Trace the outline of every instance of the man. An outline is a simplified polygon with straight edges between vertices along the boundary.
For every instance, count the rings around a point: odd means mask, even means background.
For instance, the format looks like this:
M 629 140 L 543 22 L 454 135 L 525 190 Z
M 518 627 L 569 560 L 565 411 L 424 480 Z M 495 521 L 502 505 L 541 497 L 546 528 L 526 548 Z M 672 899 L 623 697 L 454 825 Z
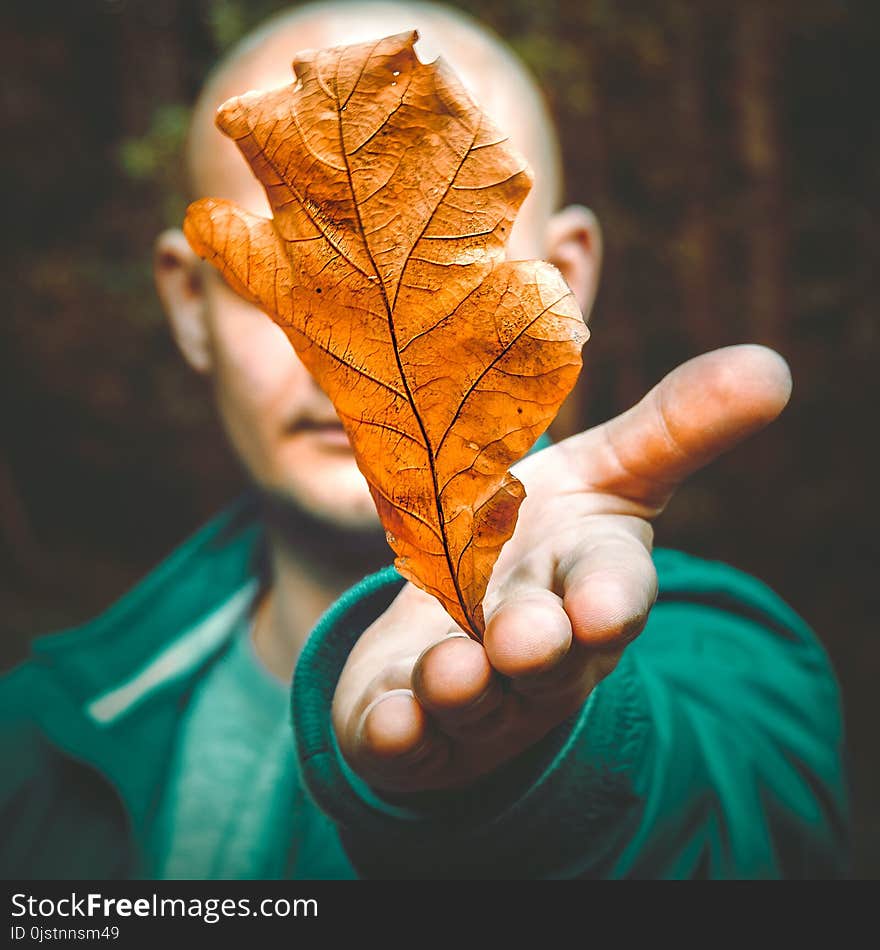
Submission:
M 846 806 L 839 696 L 824 653 L 801 621 L 762 584 L 720 565 L 652 549 L 651 523 L 682 479 L 778 416 L 790 394 L 789 372 L 781 357 L 761 347 L 733 347 L 680 366 L 627 414 L 532 455 L 515 469 L 528 491 L 514 536 L 502 552 L 485 599 L 487 626 L 482 646 L 461 635 L 437 603 L 387 569 L 363 578 L 390 558 L 368 493 L 331 406 L 273 323 L 198 260 L 179 231 L 157 241 L 156 284 L 182 352 L 194 369 L 210 375 L 226 431 L 253 480 L 259 498 L 214 521 L 111 610 L 86 627 L 36 643 L 33 658 L 5 681 L 6 760 L 21 764 L 4 778 L 5 868 L 18 876 L 301 877 L 832 876 L 846 872 Z M 557 265 L 587 314 L 596 288 L 600 251 L 597 225 L 585 208 L 555 209 L 559 181 L 555 140 L 539 96 L 511 54 L 472 21 L 437 6 L 329 3 L 304 7 L 267 25 L 242 43 L 211 77 L 195 109 L 188 156 L 195 194 L 231 199 L 253 213 L 267 215 L 266 198 L 236 151 L 210 124 L 214 109 L 230 95 L 291 81 L 289 63 L 295 51 L 377 38 L 415 27 L 451 60 L 479 100 L 531 161 L 538 183 L 516 222 L 509 249 L 511 258 L 546 258 Z M 289 732 L 288 689 L 293 676 L 293 731 Z

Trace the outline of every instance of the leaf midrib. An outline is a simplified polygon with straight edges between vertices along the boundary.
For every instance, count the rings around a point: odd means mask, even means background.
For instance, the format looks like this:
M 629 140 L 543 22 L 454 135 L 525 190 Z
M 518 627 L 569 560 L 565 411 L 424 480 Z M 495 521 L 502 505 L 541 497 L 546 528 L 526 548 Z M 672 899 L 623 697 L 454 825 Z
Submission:
M 467 607 L 460 587 L 457 572 L 452 563 L 449 540 L 446 529 L 445 515 L 439 493 L 439 485 L 434 454 L 425 424 L 417 407 L 401 360 L 393 317 L 393 306 L 389 300 L 387 290 L 379 274 L 378 269 L 367 239 L 358 201 L 355 194 L 353 180 L 343 133 L 342 113 L 337 89 L 333 91 L 336 106 L 340 148 L 356 218 L 365 250 L 373 270 L 387 314 L 389 333 L 398 370 L 408 401 L 424 441 L 433 486 L 435 502 L 445 558 L 461 611 L 475 635 L 479 638 L 481 633 L 474 622 Z M 431 218 L 449 191 L 448 187 L 431 213 Z M 458 175 L 457 170 L 451 181 Z

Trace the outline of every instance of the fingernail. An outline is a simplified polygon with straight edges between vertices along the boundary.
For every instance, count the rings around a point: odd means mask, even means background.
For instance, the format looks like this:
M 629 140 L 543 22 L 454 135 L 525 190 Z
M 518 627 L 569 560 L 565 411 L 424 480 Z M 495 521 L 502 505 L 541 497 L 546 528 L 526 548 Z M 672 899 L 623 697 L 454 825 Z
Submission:
M 418 744 L 410 750 L 402 753 L 396 757 L 398 761 L 404 761 L 410 764 L 415 764 L 419 762 L 431 752 L 432 743 L 427 733 Z

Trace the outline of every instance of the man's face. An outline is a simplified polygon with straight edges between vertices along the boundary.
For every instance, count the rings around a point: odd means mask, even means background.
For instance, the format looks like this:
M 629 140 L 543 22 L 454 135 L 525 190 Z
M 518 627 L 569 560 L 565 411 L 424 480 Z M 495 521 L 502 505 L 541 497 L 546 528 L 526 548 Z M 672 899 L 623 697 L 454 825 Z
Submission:
M 212 266 L 202 263 L 205 315 L 210 339 L 211 371 L 220 414 L 230 441 L 258 486 L 278 498 L 285 498 L 316 517 L 344 528 L 366 528 L 379 524 L 369 492 L 332 405 L 304 367 L 281 329 L 265 314 L 232 292 Z M 235 146 L 212 127 L 200 140 L 212 143 L 192 157 L 200 194 L 226 198 L 259 215 L 270 216 L 266 195 Z M 291 81 L 288 51 L 314 45 L 317 37 L 303 37 L 304 41 L 288 40 L 283 58 L 273 57 L 274 67 L 255 77 L 253 70 L 239 77 L 228 77 L 224 85 L 228 95 Z M 541 257 L 543 229 L 535 225 L 528 203 L 511 234 L 510 258 Z M 516 143 L 526 132 L 514 113 L 497 117 Z
M 266 315 L 236 295 L 217 274 L 207 274 L 205 290 L 213 343 L 213 385 L 222 421 L 235 450 L 258 486 L 279 498 L 286 498 L 319 519 L 354 528 L 373 525 L 378 522 L 365 480 L 358 470 L 346 436 L 330 402 L 297 357 L 285 335 Z
M 267 315 L 232 291 L 212 265 L 200 264 L 206 321 L 210 338 L 212 382 L 222 422 L 234 448 L 258 487 L 281 499 L 286 498 L 314 516 L 349 528 L 374 526 L 378 519 L 364 479 L 358 470 L 346 436 L 331 404 L 299 359 L 284 333 Z M 201 183 L 207 194 L 228 198 L 245 208 L 265 216 L 271 215 L 264 191 L 237 150 L 217 132 L 218 150 L 200 160 Z

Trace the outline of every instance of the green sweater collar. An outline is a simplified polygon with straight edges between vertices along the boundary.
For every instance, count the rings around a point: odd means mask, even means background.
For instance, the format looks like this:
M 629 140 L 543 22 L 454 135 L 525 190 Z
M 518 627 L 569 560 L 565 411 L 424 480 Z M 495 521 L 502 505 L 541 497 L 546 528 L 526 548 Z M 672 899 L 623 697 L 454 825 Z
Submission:
M 157 805 L 181 710 L 198 674 L 211 662 L 251 605 L 259 587 L 259 560 L 265 539 L 253 498 L 245 498 L 207 524 L 105 613 L 79 627 L 40 638 L 32 646 L 32 661 L 23 668 L 20 683 L 22 700 L 51 743 L 69 757 L 105 775 L 122 801 L 136 840 L 142 840 Z
M 95 723 L 108 726 L 171 681 L 185 676 L 222 644 L 235 619 L 250 607 L 258 585 L 258 561 L 264 540 L 263 528 L 257 517 L 255 500 L 247 496 L 212 520 L 177 549 L 134 588 L 99 616 L 77 627 L 37 639 L 32 646 L 33 659 Z

